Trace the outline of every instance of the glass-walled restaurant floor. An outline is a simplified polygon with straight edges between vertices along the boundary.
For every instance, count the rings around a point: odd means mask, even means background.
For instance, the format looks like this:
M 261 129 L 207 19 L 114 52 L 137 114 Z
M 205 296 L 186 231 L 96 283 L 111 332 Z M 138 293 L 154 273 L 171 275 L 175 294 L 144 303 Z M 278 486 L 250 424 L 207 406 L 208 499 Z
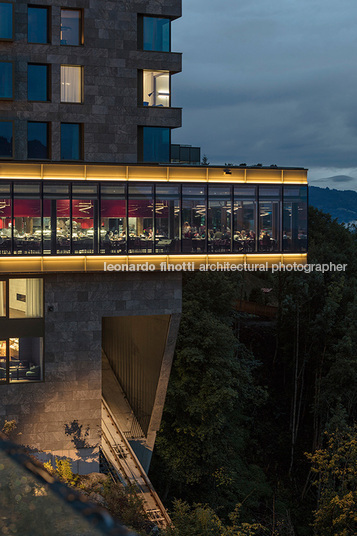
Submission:
M 0 255 L 79 255 L 176 254 L 280 252 L 302 253 L 307 251 L 307 186 L 296 185 L 208 184 L 185 184 L 105 182 L 58 182 L 1 181 L 0 186 Z

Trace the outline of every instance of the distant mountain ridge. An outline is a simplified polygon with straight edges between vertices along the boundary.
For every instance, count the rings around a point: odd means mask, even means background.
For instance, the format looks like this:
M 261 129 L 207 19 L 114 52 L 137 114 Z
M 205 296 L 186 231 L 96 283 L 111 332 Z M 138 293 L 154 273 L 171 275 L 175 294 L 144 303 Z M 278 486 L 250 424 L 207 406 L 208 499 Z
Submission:
M 349 223 L 357 221 L 357 192 L 352 190 L 341 190 L 311 186 L 309 188 L 309 204 L 321 210 L 330 214 L 334 219 L 336 218 L 341 223 Z

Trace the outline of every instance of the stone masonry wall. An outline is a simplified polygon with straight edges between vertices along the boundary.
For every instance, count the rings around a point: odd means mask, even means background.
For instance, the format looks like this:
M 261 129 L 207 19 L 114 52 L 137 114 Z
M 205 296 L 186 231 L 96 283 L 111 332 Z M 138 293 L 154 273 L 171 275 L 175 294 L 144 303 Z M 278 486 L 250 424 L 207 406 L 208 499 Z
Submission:
M 102 316 L 112 316 L 157 314 L 173 314 L 181 312 L 181 274 L 146 273 L 96 274 L 57 274 L 45 275 L 45 331 L 44 382 L 1 385 L 0 419 L 15 419 L 18 424 L 15 436 L 16 441 L 39 451 L 50 451 L 58 456 L 83 459 L 75 469 L 85 473 L 97 469 L 97 446 L 100 441 L 101 413 L 101 350 Z M 43 455 L 42 459 L 48 459 L 49 455 Z
M 60 161 L 60 122 L 82 123 L 84 127 L 84 162 L 133 163 L 137 162 L 137 138 L 138 126 L 159 126 L 175 128 L 181 126 L 181 109 L 160 107 L 160 109 L 138 106 L 137 81 L 138 69 L 168 70 L 174 72 L 181 71 L 181 55 L 164 52 L 145 52 L 137 50 L 137 24 L 138 14 L 148 14 L 175 18 L 181 16 L 181 0 L 126 1 L 86 0 L 36 0 L 35 6 L 51 6 L 51 44 L 32 44 L 27 42 L 28 8 L 29 1 L 15 0 L 15 37 L 13 42 L 0 41 L 0 61 L 13 61 L 15 76 L 14 97 L 13 101 L 0 101 L 0 120 L 14 120 L 15 130 L 15 160 L 27 160 L 27 121 L 51 122 L 51 160 Z M 82 104 L 60 103 L 60 64 L 84 66 L 84 99 Z M 70 46 L 60 45 L 60 8 L 82 8 L 84 13 L 84 46 Z M 28 63 L 50 64 L 50 102 L 27 102 L 27 67 Z

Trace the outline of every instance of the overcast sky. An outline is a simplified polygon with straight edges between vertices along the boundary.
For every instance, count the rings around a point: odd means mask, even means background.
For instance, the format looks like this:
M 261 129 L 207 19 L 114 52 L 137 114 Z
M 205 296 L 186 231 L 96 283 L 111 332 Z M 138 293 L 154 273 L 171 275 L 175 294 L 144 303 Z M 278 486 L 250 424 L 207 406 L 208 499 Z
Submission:
M 341 177 L 330 186 L 344 189 L 351 188 L 355 181 L 345 180 L 344 176 L 357 178 L 357 0 L 183 0 L 183 17 L 172 24 L 172 51 L 183 52 L 183 71 L 172 78 L 172 106 L 183 106 L 183 128 L 173 131 L 172 142 L 201 146 L 201 154 L 206 154 L 211 164 L 239 163 L 306 167 L 310 169 L 310 181 L 337 175 Z M 315 183 L 324 186 L 330 183 Z

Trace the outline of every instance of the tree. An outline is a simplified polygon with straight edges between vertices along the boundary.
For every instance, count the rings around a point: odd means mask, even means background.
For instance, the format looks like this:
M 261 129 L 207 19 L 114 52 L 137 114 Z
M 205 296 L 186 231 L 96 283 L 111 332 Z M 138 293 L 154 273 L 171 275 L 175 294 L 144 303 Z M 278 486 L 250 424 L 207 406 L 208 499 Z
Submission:
M 316 536 L 355 536 L 357 532 L 357 425 L 342 431 L 338 430 L 330 434 L 326 433 L 326 446 L 312 454 L 306 455 L 312 464 L 312 470 L 318 477 L 315 483 L 318 489 L 318 505 L 314 515 L 314 528 Z
M 161 430 L 156 442 L 156 453 L 161 461 L 160 473 L 165 476 L 169 484 L 166 490 L 172 496 L 185 498 L 193 502 L 201 496 L 212 507 L 232 509 L 237 502 L 249 497 L 247 504 L 258 503 L 261 497 L 269 492 L 263 475 L 257 466 L 245 462 L 245 451 L 248 447 L 250 422 L 264 397 L 264 390 L 255 385 L 253 374 L 258 364 L 246 347 L 237 340 L 232 329 L 233 315 L 231 303 L 238 291 L 236 274 L 208 273 L 186 274 L 183 297 L 183 311 L 174 366 L 171 377 Z M 154 476 L 158 471 L 158 467 L 154 465 Z

